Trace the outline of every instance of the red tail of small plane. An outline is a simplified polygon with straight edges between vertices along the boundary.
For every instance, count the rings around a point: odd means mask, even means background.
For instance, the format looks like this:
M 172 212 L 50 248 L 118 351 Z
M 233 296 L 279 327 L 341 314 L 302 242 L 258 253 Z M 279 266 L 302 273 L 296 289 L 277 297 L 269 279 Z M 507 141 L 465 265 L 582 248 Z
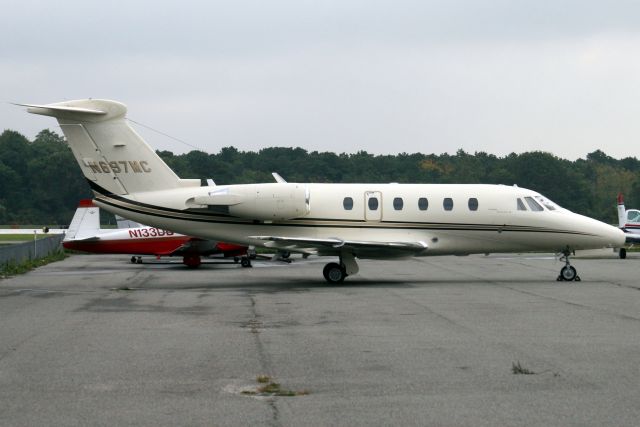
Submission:
M 248 247 L 232 244 L 200 239 L 153 227 L 141 226 L 131 228 L 105 229 L 100 229 L 99 209 L 91 199 L 82 199 L 79 204 L 63 242 L 64 248 L 92 253 L 166 256 L 183 256 L 183 263 L 190 267 L 198 267 L 201 263 L 201 256 L 216 254 L 222 254 L 226 257 L 235 257 L 246 256 Z M 140 262 L 140 257 L 132 256 L 131 262 Z

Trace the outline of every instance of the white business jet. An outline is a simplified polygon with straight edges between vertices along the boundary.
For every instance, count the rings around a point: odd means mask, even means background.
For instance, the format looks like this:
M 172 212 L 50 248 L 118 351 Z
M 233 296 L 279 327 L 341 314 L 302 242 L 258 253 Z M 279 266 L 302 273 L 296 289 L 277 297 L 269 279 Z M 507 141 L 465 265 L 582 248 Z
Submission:
M 278 250 L 339 257 L 337 262 L 326 264 L 323 272 L 327 282 L 338 283 L 359 271 L 356 259 L 396 259 L 420 256 L 499 252 L 551 251 L 563 253 L 565 263 L 557 280 L 579 280 L 576 269 L 570 265 L 569 256 L 574 250 L 622 246 L 625 239 L 623 232 L 617 228 L 564 209 L 536 192 L 515 186 L 451 184 L 330 184 L 288 183 L 279 177 L 275 183 L 218 186 L 202 185 L 200 179 L 181 179 L 169 168 L 128 124 L 125 105 L 115 101 L 87 99 L 44 105 L 25 105 L 31 113 L 56 117 L 71 149 L 94 193 L 96 204 L 114 213 L 148 225 L 206 239 L 269 247 Z

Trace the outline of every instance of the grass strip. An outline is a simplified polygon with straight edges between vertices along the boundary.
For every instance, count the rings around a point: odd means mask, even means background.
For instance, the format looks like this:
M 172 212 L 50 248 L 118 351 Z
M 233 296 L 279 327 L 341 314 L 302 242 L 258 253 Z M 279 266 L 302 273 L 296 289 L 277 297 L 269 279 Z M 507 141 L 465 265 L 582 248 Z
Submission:
M 21 274 L 23 274 L 36 268 L 47 264 L 65 259 L 68 255 L 62 250 L 58 250 L 45 257 L 25 261 L 21 263 L 16 263 L 10 262 L 3 265 L 0 270 L 0 278 L 4 278 Z

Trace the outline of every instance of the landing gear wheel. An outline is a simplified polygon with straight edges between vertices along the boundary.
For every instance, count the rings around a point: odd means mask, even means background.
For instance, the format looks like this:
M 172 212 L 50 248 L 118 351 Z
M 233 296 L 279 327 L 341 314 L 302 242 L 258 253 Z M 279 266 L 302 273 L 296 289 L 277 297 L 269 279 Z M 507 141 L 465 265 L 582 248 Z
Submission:
M 333 284 L 342 283 L 347 275 L 344 269 L 340 264 L 336 263 L 328 263 L 323 270 L 323 274 L 325 278 L 328 282 Z
M 130 260 L 130 262 L 135 264 L 137 259 L 136 256 L 132 256 Z
M 201 260 L 200 256 L 196 255 L 189 255 L 183 257 L 183 262 L 187 267 L 192 268 L 198 268 L 201 264 Z
M 142 264 L 142 260 L 141 256 L 138 256 L 136 260 L 137 265 L 138 264 Z
M 622 259 L 626 259 L 627 253 L 626 249 L 624 248 L 620 248 L 619 251 L 619 258 Z
M 561 280 L 568 281 L 574 281 L 578 277 L 576 269 L 572 266 L 569 265 L 562 268 L 560 274 Z
M 240 262 L 240 258 L 236 256 L 232 258 L 234 259 L 233 260 L 235 264 L 239 263 Z
M 241 266 L 246 268 L 251 267 L 252 267 L 251 262 L 251 260 L 247 257 L 242 257 L 240 263 L 241 261 Z
M 568 248 L 563 251 L 563 255 L 560 259 L 565 262 L 565 266 L 561 270 L 559 276 L 557 277 L 557 281 L 581 281 L 581 278 L 577 274 L 576 270 L 570 263 L 570 258 L 571 252 Z

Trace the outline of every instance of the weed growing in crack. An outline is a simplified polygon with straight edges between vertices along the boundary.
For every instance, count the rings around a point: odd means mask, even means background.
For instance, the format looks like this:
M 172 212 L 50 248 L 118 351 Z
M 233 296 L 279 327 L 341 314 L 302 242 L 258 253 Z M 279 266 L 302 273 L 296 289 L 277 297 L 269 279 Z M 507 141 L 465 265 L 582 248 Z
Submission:
M 533 375 L 537 373 L 526 368 L 522 367 L 519 361 L 514 362 L 516 363 L 512 363 L 512 373 L 518 375 L 518 374 L 523 375 Z
M 310 394 L 308 390 L 291 390 L 282 388 L 281 384 L 275 382 L 269 375 L 260 375 L 255 379 L 259 384 L 263 384 L 254 389 L 241 391 L 241 394 L 251 396 L 271 396 L 286 397 L 302 396 Z

